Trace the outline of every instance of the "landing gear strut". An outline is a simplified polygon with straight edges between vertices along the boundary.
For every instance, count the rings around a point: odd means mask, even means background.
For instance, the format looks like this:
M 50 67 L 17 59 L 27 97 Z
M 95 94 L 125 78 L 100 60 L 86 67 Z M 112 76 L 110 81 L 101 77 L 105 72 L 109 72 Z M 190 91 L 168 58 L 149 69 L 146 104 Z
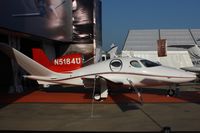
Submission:
M 138 98 L 140 99 L 140 103 L 142 106 L 143 102 L 143 99 L 141 94 L 139 90 L 135 87 L 133 82 L 131 80 L 127 79 L 127 80 L 132 87 L 135 91 L 138 96 Z
M 101 99 L 106 99 L 108 96 L 108 89 L 107 82 L 104 78 L 100 77 L 96 77 L 95 81 L 97 78 L 100 84 L 99 88 L 100 87 L 98 90 L 93 90 L 96 91 L 98 92 L 96 94 L 94 91 L 94 97 L 93 95 L 94 100 L 99 101 L 103 100 Z M 96 85 L 93 87 L 96 88 Z

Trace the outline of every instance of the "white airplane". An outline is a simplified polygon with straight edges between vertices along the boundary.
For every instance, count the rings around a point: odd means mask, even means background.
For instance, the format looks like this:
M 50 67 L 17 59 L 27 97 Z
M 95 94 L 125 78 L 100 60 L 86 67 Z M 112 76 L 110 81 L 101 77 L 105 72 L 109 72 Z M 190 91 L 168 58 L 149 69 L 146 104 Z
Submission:
M 194 44 L 191 44 L 187 45 L 171 45 L 167 47 L 173 47 L 186 49 L 188 52 L 190 57 L 193 64 L 193 67 L 188 67 L 180 68 L 187 71 L 194 72 L 199 74 L 200 72 L 200 47 L 199 49 L 198 45 Z
M 196 74 L 179 69 L 163 66 L 162 65 L 145 59 L 133 57 L 125 57 L 115 58 L 80 68 L 81 69 L 71 71 L 67 73 L 60 73 L 54 72 L 50 70 L 28 57 L 17 50 L 4 44 L 0 43 L 0 51 L 6 54 L 11 58 L 15 60 L 20 66 L 30 74 L 23 77 L 35 80 L 41 85 L 50 85 L 83 86 L 87 88 L 92 88 L 96 86 L 100 87 L 100 93 L 107 93 L 109 87 L 112 87 L 112 85 L 117 85 L 118 88 L 120 85 L 128 87 L 133 87 L 141 101 L 142 101 L 141 95 L 137 88 L 153 87 L 158 86 L 172 86 L 174 85 L 192 81 L 196 79 Z M 99 95 L 100 98 L 107 98 L 107 94 L 102 97 L 102 95 Z M 174 93 L 174 88 L 172 89 Z

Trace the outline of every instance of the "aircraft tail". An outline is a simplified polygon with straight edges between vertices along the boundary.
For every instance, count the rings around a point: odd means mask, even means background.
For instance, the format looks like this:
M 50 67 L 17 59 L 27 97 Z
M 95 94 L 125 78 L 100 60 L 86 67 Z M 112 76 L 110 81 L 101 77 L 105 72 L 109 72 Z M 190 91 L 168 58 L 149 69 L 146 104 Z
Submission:
M 74 70 L 76 70 L 82 67 L 82 55 L 78 53 L 75 53 L 61 56 L 61 57 L 51 60 L 53 61 L 49 60 L 49 59 L 42 49 L 34 48 L 32 49 L 33 55 L 33 59 L 40 64 L 51 70 L 55 72 L 62 73 L 66 73 L 70 72 Z
M 109 53 L 110 54 L 110 58 L 112 58 L 116 57 L 116 53 L 117 53 L 118 46 L 114 46 L 106 53 Z
M 46 55 L 43 50 L 37 48 L 33 48 L 32 51 L 33 55 L 33 59 L 39 63 L 40 64 L 48 68 L 53 65 L 49 60 L 49 59 Z
M 7 55 L 11 58 L 15 60 L 18 64 L 21 67 L 30 74 L 36 76 L 41 76 L 45 77 L 47 76 L 49 77 L 56 74 L 52 71 L 46 68 L 40 64 L 33 60 L 17 50 L 13 48 L 8 46 L 8 45 L 1 43 L 0 44 L 0 51 L 1 51 Z

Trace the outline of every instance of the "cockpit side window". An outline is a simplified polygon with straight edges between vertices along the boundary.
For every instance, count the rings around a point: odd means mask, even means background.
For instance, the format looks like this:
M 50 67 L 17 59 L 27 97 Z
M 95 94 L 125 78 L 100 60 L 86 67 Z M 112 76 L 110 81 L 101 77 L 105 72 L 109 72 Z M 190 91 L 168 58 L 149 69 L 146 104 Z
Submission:
M 123 65 L 122 61 L 119 59 L 115 59 L 111 60 L 111 61 L 109 65 L 111 70 L 112 71 L 116 72 L 121 70 Z
M 131 66 L 132 66 L 136 68 L 141 68 L 142 67 L 140 63 L 138 61 L 134 60 L 133 60 L 130 62 Z
M 121 66 L 121 62 L 117 61 L 114 61 L 110 64 L 115 67 L 120 67 Z
M 141 63 L 146 67 L 153 67 L 160 66 L 160 64 L 147 60 L 140 60 Z

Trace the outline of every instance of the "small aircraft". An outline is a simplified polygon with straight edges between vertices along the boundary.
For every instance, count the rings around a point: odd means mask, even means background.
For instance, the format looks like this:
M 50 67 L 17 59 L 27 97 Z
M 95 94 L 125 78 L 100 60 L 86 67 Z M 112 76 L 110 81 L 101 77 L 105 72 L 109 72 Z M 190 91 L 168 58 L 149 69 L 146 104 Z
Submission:
M 190 44 L 188 45 L 171 45 L 167 47 L 173 47 L 186 49 L 188 52 L 190 57 L 193 64 L 193 65 L 192 67 L 188 67 L 180 68 L 187 71 L 194 72 L 200 74 L 200 49 L 197 44 Z
M 106 98 L 108 95 L 108 88 L 114 86 L 121 87 L 119 86 L 130 87 L 134 87 L 135 91 L 142 102 L 142 97 L 140 93 L 137 88 L 146 88 L 158 86 L 171 86 L 183 83 L 192 81 L 196 79 L 196 74 L 191 72 L 187 72 L 183 70 L 164 66 L 160 64 L 144 59 L 135 57 L 119 57 L 100 62 L 88 66 L 82 67 L 76 70 L 70 71 L 66 73 L 61 73 L 55 72 L 47 68 L 35 61 L 25 55 L 17 50 L 5 44 L 0 43 L 0 51 L 6 54 L 11 58 L 15 60 L 18 64 L 20 66 L 31 75 L 26 75 L 23 77 L 35 80 L 41 85 L 54 85 L 77 86 L 83 86 L 87 88 L 94 88 L 94 91 L 97 85 L 100 90 L 100 95 L 96 95 L 100 98 Z M 174 88 L 169 90 L 174 92 Z

